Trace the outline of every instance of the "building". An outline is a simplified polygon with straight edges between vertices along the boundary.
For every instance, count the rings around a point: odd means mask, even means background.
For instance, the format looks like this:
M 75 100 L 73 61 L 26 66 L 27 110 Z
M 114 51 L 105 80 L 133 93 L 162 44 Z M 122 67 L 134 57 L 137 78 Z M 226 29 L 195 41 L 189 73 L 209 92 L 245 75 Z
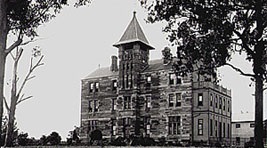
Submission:
M 176 76 L 172 68 L 171 60 L 165 59 L 149 60 L 149 52 L 154 49 L 149 43 L 136 18 L 135 14 L 120 40 L 113 45 L 118 48 L 118 58 L 112 55 L 112 62 L 110 67 L 100 68 L 89 75 L 82 80 L 81 103 L 81 131 L 80 135 L 83 142 L 88 142 L 90 139 L 90 134 L 93 130 L 98 129 L 102 132 L 104 139 L 112 140 L 118 137 L 131 138 L 132 136 L 143 137 L 150 137 L 156 140 L 163 137 L 168 141 L 175 143 L 180 142 L 213 144 L 217 142 L 222 143 L 228 143 L 231 133 L 231 91 L 213 83 L 208 79 L 196 72 L 187 76 Z
M 232 144 L 233 146 L 237 146 L 244 147 L 245 143 L 249 142 L 254 140 L 254 133 L 255 121 L 245 120 L 241 121 L 233 121 L 232 124 Z M 264 136 L 264 142 L 266 146 L 266 141 L 267 141 L 266 137 L 267 125 L 267 120 L 264 120 L 263 123 L 263 128 L 264 128 L 263 132 Z

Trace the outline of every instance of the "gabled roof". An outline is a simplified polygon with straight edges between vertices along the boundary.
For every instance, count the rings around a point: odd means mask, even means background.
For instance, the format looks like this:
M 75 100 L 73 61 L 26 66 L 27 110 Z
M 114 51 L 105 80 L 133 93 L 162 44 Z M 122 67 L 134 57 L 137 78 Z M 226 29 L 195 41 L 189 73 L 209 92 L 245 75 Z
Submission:
M 144 34 L 144 32 L 142 30 L 140 25 L 137 20 L 136 16 L 136 12 L 134 12 L 133 18 L 119 41 L 120 42 L 115 43 L 113 46 L 117 47 L 123 44 L 135 42 L 140 42 L 147 46 L 150 49 L 155 49 L 151 46 L 150 46 L 148 41 Z

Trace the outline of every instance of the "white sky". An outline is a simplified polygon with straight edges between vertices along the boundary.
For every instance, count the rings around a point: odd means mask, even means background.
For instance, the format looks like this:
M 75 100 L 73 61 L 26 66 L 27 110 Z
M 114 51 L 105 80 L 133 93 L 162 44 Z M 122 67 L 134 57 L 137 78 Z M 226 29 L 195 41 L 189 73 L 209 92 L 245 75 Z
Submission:
M 21 64 L 21 71 L 24 72 L 28 68 L 30 49 L 36 45 L 40 46 L 45 57 L 44 61 L 45 65 L 36 70 L 35 74 L 37 77 L 29 82 L 25 90 L 25 94 L 34 96 L 35 97 L 19 105 L 17 110 L 16 117 L 19 130 L 28 133 L 30 137 L 40 138 L 43 134 L 47 135 L 54 131 L 59 132 L 64 141 L 69 131 L 76 126 L 80 126 L 80 95 L 81 91 L 80 84 L 81 79 L 98 68 L 99 64 L 102 67 L 110 66 L 111 55 L 117 55 L 117 49 L 111 45 L 119 40 L 133 16 L 133 10 L 137 11 L 137 18 L 143 30 L 151 45 L 157 49 L 150 52 L 150 59 L 161 59 L 161 50 L 169 44 L 166 40 L 166 35 L 161 32 L 164 23 L 150 24 L 146 24 L 144 20 L 146 17 L 145 9 L 141 8 L 138 0 L 95 0 L 88 6 L 75 8 L 71 5 L 63 10 L 55 19 L 44 25 L 39 30 L 40 40 L 27 46 L 27 50 L 24 55 Z M 250 82 L 249 78 L 243 77 L 239 75 L 234 71 L 229 68 L 222 68 L 220 74 L 223 80 L 220 82 L 226 87 L 232 90 L 233 108 L 233 119 L 237 120 L 244 115 L 246 119 L 252 120 L 254 116 L 253 114 L 254 110 L 253 92 L 254 86 L 250 88 L 248 86 Z M 232 62 L 249 71 L 250 68 L 241 57 L 235 56 Z M 11 75 L 10 71 L 11 63 L 9 60 L 7 66 L 8 67 L 6 81 L 9 81 Z M 9 91 L 7 87 L 6 91 L 8 96 Z M 173 48 L 173 54 L 175 54 L 175 49 Z M 241 117 L 241 111 L 244 112 Z

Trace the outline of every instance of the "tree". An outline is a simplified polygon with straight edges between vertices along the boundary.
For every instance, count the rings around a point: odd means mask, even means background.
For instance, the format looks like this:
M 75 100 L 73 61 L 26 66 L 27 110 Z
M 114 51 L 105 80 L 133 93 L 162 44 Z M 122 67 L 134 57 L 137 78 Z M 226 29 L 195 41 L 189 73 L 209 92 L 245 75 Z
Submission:
M 52 132 L 47 138 L 48 142 L 52 145 L 59 145 L 61 141 L 61 136 L 56 132 Z
M 58 13 L 59 13 L 63 6 L 68 4 L 68 0 L 33 0 L 35 1 L 29 0 L 1 0 L 0 3 L 0 63 L 0 130 L 2 125 L 3 108 L 4 92 L 4 88 L 5 70 L 6 58 L 10 53 L 12 51 L 19 46 L 28 43 L 38 36 L 37 32 L 37 28 L 44 23 L 45 23 L 52 19 Z M 77 6 L 84 5 L 90 2 L 90 0 L 77 0 L 76 4 Z M 13 38 L 17 39 L 9 46 L 7 43 L 8 39 L 11 43 L 11 39 L 15 39 Z M 1 136 L 1 130 L 0 133 Z
M 168 40 L 177 47 L 177 54 L 178 60 L 174 64 L 178 73 L 182 73 L 183 74 L 194 71 L 194 65 L 198 65 L 198 68 L 204 73 L 214 74 L 217 68 L 225 65 L 229 66 L 239 73 L 244 76 L 250 77 L 255 84 L 255 141 L 256 139 L 255 147 L 259 148 L 263 148 L 263 85 L 266 81 L 267 74 L 266 69 L 266 52 L 267 42 L 266 38 L 267 24 L 267 0 L 253 0 L 249 1 L 239 0 L 222 0 L 218 1 L 210 0 L 199 0 L 195 1 L 191 0 L 171 0 L 165 1 L 159 0 L 155 0 L 151 3 L 147 0 L 140 0 L 141 4 L 148 10 L 148 21 L 152 23 L 159 21 L 166 21 L 167 23 L 164 31 L 169 32 Z M 230 60 L 233 53 L 246 54 L 246 60 L 252 64 L 252 73 L 245 72 L 236 65 L 231 64 Z
M 34 39 L 37 35 L 37 28 L 42 24 L 48 21 L 55 16 L 55 14 L 59 13 L 63 5 L 67 4 L 67 0 L 46 0 L 40 1 L 18 0 L 1 0 L 0 3 L 0 62 L 0 129 L 1 127 L 3 111 L 3 103 L 4 95 L 3 88 L 4 90 L 5 67 L 6 59 L 7 55 L 9 55 L 11 51 L 19 46 L 24 44 Z M 7 40 L 11 40 L 12 38 L 16 38 L 16 41 L 7 48 Z M 23 42 L 26 38 L 28 41 Z
M 33 49 L 33 53 L 30 61 L 30 65 L 29 70 L 26 75 L 24 79 L 22 81 L 21 86 L 18 86 L 19 79 L 18 74 L 18 65 L 21 57 L 23 53 L 23 48 L 17 48 L 15 52 L 15 55 L 11 54 L 14 61 L 13 72 L 12 84 L 11 89 L 11 93 L 10 106 L 7 105 L 6 99 L 4 99 L 6 108 L 7 108 L 8 112 L 8 121 L 6 135 L 5 144 L 6 146 L 10 146 L 12 145 L 13 137 L 13 130 L 15 118 L 15 112 L 18 104 L 19 104 L 24 101 L 29 99 L 33 97 L 31 96 L 26 96 L 23 94 L 23 90 L 26 85 L 27 82 L 33 78 L 34 78 L 33 73 L 39 66 L 43 65 L 42 61 L 43 57 L 43 54 L 41 57 L 41 52 L 39 48 L 38 49 L 37 47 Z M 37 62 L 35 64 L 34 61 L 35 57 L 37 60 Z

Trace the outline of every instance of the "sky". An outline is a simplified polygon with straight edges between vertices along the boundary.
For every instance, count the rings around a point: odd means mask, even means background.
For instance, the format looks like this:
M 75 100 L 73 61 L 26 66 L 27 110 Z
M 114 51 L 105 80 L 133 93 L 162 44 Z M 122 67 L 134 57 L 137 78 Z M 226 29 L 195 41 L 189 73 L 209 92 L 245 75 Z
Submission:
M 40 138 L 43 135 L 48 135 L 53 131 L 58 132 L 65 141 L 69 131 L 74 129 L 74 126 L 80 126 L 81 86 L 81 80 L 99 67 L 108 67 L 111 63 L 111 55 L 117 55 L 118 49 L 111 46 L 119 40 L 133 16 L 133 11 L 137 12 L 136 16 L 146 36 L 150 43 L 156 49 L 150 52 L 150 59 L 157 59 L 161 58 L 161 50 L 168 45 L 172 50 L 175 55 L 175 48 L 170 46 L 169 42 L 165 39 L 167 35 L 161 31 L 165 23 L 150 24 L 145 22 L 146 16 L 146 11 L 142 8 L 137 0 L 94 0 L 90 5 L 74 9 L 73 5 L 64 8 L 62 12 L 50 22 L 43 25 L 38 29 L 40 39 L 24 47 L 25 51 L 20 64 L 19 75 L 23 78 L 28 69 L 31 53 L 31 49 L 36 46 L 39 46 L 44 56 L 44 65 L 38 68 L 34 73 L 36 77 L 27 84 L 24 91 L 25 95 L 31 95 L 34 97 L 22 103 L 17 108 L 16 116 L 18 129 L 22 132 L 27 132 L 30 137 Z M 254 102 L 253 98 L 254 86 L 249 87 L 250 82 L 249 78 L 240 76 L 239 74 L 228 67 L 224 67 L 219 70 L 222 85 L 232 91 L 233 112 L 232 116 L 234 120 L 246 119 L 247 120 L 254 120 Z M 231 62 L 236 65 L 249 72 L 251 67 L 244 59 L 244 55 L 235 54 Z M 12 62 L 10 56 L 7 63 L 6 78 L 6 84 L 10 82 Z M 6 96 L 9 96 L 10 91 L 7 84 L 6 91 Z M 264 110 L 265 117 L 266 119 L 266 110 Z

